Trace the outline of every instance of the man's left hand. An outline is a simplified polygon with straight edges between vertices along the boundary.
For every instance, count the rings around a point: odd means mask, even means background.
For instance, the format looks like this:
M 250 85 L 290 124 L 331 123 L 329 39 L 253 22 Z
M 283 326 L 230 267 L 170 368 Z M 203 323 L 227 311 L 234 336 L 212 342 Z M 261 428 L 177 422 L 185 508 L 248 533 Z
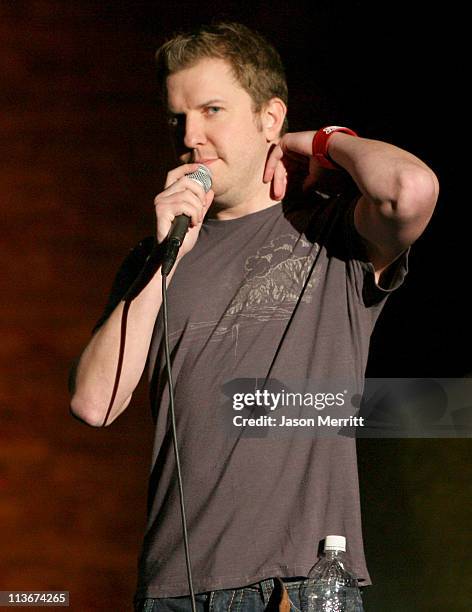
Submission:
M 298 180 L 302 181 L 302 189 L 305 190 L 317 182 L 324 170 L 316 161 L 312 154 L 312 143 L 315 131 L 286 133 L 270 151 L 267 160 L 263 178 L 264 182 L 272 182 L 272 194 L 275 199 L 280 200 L 285 196 L 288 187 Z

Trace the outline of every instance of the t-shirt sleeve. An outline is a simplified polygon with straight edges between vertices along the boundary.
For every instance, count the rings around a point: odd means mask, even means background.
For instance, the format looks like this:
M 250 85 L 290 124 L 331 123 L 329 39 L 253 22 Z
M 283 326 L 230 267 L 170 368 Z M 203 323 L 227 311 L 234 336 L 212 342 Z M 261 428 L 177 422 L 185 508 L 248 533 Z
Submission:
M 348 201 L 343 217 L 344 234 L 348 252 L 348 264 L 352 279 L 356 284 L 356 288 L 360 299 L 364 305 L 368 307 L 380 304 L 394 291 L 402 285 L 408 272 L 408 260 L 410 247 L 404 250 L 388 267 L 382 275 L 382 280 L 380 286 L 375 279 L 375 270 L 373 265 L 369 260 L 364 240 L 355 227 L 354 216 L 354 211 L 360 196 L 359 193 Z
M 114 280 L 104 309 L 102 314 L 95 324 L 92 330 L 92 335 L 102 326 L 123 298 L 145 265 L 146 261 L 152 250 L 155 243 L 152 236 L 144 239 L 131 249 L 119 268 Z

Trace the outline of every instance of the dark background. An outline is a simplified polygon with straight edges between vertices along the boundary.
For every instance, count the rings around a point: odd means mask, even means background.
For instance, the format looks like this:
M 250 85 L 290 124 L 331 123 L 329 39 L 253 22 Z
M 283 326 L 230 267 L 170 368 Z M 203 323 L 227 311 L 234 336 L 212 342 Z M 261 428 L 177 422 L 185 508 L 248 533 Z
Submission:
M 468 134 L 463 98 L 467 73 L 465 19 L 452 4 L 333 2 L 209 3 L 187 2 L 15 0 L 0 2 L 0 110 L 2 225 L 1 258 L 5 281 L 1 310 L 0 523 L 1 527 L 0 590 L 70 590 L 72 610 L 130 610 L 136 576 L 136 559 L 144 526 L 146 481 L 150 460 L 152 433 L 144 386 L 121 418 L 103 432 L 81 424 L 68 415 L 67 374 L 72 359 L 80 354 L 101 311 L 116 268 L 131 246 L 153 231 L 153 200 L 172 161 L 158 105 L 153 60 L 155 48 L 174 30 L 221 18 L 238 20 L 260 30 L 277 46 L 287 67 L 290 94 L 289 117 L 291 130 L 316 129 L 325 124 L 348 125 L 364 136 L 389 141 L 416 154 L 434 168 L 441 182 L 440 200 L 433 220 L 412 251 L 409 278 L 388 302 L 374 333 L 368 375 L 459 377 L 471 372 L 469 231 L 471 215 L 464 184 L 469 176 L 461 146 Z M 470 440 L 358 440 L 366 554 L 374 583 L 365 596 L 367 611 L 468 610 L 470 606 Z

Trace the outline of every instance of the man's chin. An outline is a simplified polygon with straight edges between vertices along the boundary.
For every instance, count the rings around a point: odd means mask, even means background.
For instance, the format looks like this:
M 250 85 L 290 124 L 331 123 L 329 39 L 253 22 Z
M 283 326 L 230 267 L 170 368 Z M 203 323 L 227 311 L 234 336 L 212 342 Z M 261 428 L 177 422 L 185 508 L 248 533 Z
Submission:
M 213 177 L 212 178 L 212 189 L 215 195 L 214 196 L 214 202 L 217 201 L 221 201 L 222 204 L 226 199 L 227 194 L 228 196 L 228 189 L 224 186 L 220 184 L 222 183 Z
M 226 210 L 232 207 L 232 203 L 228 199 L 225 192 L 219 191 L 215 191 L 215 195 L 211 205 L 210 205 L 208 213 L 207 213 L 209 217 L 215 216 L 216 213 L 223 210 Z

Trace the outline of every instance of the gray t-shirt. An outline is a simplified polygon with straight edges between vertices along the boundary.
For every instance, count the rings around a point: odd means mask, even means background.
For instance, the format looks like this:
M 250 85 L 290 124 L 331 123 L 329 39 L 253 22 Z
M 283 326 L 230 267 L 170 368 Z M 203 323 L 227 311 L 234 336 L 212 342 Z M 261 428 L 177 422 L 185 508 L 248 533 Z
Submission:
M 296 428 L 282 436 L 248 435 L 245 427 L 233 434 L 225 424 L 229 417 L 227 389 L 254 379 L 348 381 L 361 391 L 372 329 L 388 294 L 401 284 L 408 267 L 406 254 L 394 264 L 388 289 L 378 287 L 353 222 L 355 199 L 339 196 L 327 198 L 317 192 L 307 201 L 290 206 L 285 202 L 238 219 L 205 221 L 195 248 L 181 260 L 169 287 L 169 326 L 177 426 L 195 592 L 240 587 L 274 576 L 288 577 L 305 576 L 316 561 L 319 543 L 329 534 L 346 535 L 348 560 L 363 584 L 370 584 L 363 551 L 355 438 L 343 436 L 300 436 Z M 156 322 L 148 360 L 152 412 L 155 423 L 155 438 L 149 487 L 148 521 L 141 553 L 136 597 L 168 597 L 188 594 L 176 471 L 170 429 L 162 336 L 162 308 Z M 121 269 L 104 319 L 149 252 L 151 240 L 139 244 Z

